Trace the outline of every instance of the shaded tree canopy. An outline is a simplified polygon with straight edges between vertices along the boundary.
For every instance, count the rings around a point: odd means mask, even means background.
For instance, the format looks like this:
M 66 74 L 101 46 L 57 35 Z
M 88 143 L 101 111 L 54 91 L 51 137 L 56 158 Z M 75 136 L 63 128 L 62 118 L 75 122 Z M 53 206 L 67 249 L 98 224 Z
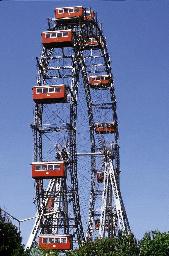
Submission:
M 26 254 L 24 251 L 23 245 L 22 244 L 22 240 L 19 232 L 16 226 L 11 223 L 4 215 L 3 217 L 1 210 L 0 211 L 0 256 L 25 256 Z
M 141 240 L 139 241 L 136 240 L 133 234 L 128 235 L 126 234 L 121 234 L 117 237 L 112 238 L 98 239 L 92 242 L 89 242 L 84 245 L 77 250 L 72 251 L 67 253 L 67 256 L 169 256 L 169 232 L 166 232 L 162 233 L 158 231 L 152 231 L 150 232 L 145 234 Z
M 37 248 L 32 248 L 29 252 L 29 256 L 58 256 L 59 254 L 60 253 L 56 250 L 44 250 Z
M 148 233 L 145 233 L 144 237 L 142 239 L 139 244 L 140 250 L 140 256 L 169 256 L 169 232 L 166 232 L 162 233 L 158 231 L 152 231 Z
M 139 254 L 139 250 L 137 242 L 133 234 L 128 235 L 124 234 L 119 234 L 119 236 L 117 237 L 101 239 L 98 239 L 93 242 L 89 242 L 84 245 L 77 250 L 70 252 L 67 253 L 68 256 L 138 256 Z

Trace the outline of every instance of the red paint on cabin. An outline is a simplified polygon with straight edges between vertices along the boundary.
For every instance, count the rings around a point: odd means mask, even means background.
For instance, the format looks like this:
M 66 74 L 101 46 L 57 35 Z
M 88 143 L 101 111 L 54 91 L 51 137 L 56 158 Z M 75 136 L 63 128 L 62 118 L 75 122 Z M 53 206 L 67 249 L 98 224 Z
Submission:
M 77 6 L 75 7 L 70 7 L 56 8 L 54 12 L 55 14 L 55 18 L 59 20 L 62 19 L 75 19 L 83 17 L 84 13 L 84 8 L 81 6 Z
M 37 179 L 41 178 L 48 179 L 49 179 L 57 177 L 65 177 L 65 165 L 63 161 L 58 161 L 60 162 L 33 162 L 32 165 L 32 178 Z
M 71 250 L 72 248 L 72 236 L 70 235 L 58 235 L 46 234 L 44 235 L 40 235 L 39 238 L 39 248 L 47 250 L 53 249 L 51 250 Z
M 95 18 L 95 14 L 93 10 L 86 10 L 84 18 L 84 20 L 90 21 L 94 19 Z
M 95 229 L 98 230 L 99 230 L 100 224 L 100 219 L 96 219 L 98 220 L 95 220 Z
M 56 31 L 46 31 L 41 33 L 42 44 L 47 48 L 54 48 L 61 47 L 72 46 L 73 36 L 73 32 L 70 30 L 58 30 Z
M 49 197 L 47 201 L 47 203 L 46 208 L 49 212 L 53 210 L 54 206 L 54 198 L 53 197 Z
M 74 7 L 70 7 L 56 8 L 54 12 L 55 18 L 58 20 L 70 21 L 76 19 L 82 19 L 86 21 L 90 21 L 95 18 L 95 14 L 93 10 L 88 10 L 84 8 L 81 6 L 76 6 Z
M 115 133 L 116 131 L 116 125 L 113 123 L 96 123 L 95 126 L 95 132 L 101 134 L 111 133 Z
M 98 184 L 99 183 L 103 183 L 104 177 L 104 172 L 97 172 L 96 174 Z
M 86 42 L 85 43 L 85 50 L 87 48 L 88 49 L 89 48 L 98 47 L 98 45 L 99 45 L 97 40 L 94 38 L 88 38 Z
M 32 89 L 32 95 L 34 102 L 39 103 L 45 104 L 45 103 L 49 104 L 52 103 L 65 102 L 66 100 L 66 90 L 65 85 L 53 85 L 47 86 L 49 85 L 44 85 L 42 86 L 34 86 Z
M 88 81 L 89 85 L 93 88 L 99 88 L 106 87 L 104 88 L 110 87 L 111 83 L 111 79 L 109 75 L 102 75 L 100 76 L 92 76 L 88 77 Z

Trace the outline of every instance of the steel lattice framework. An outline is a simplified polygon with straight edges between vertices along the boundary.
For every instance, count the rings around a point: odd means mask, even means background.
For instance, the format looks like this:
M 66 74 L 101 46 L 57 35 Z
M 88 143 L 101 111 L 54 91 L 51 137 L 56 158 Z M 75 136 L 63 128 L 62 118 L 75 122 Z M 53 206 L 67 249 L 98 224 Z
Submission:
M 106 40 L 103 34 L 101 26 L 96 16 L 90 19 L 59 19 L 53 18 L 48 21 L 48 31 L 52 32 L 56 31 L 71 30 L 73 34 L 72 46 L 62 45 L 55 47 L 43 47 L 40 57 L 36 59 L 38 72 L 37 79 L 37 86 L 62 84 L 66 85 L 67 99 L 65 102 L 49 104 L 36 103 L 34 111 L 34 121 L 31 126 L 33 131 L 34 145 L 34 162 L 59 161 L 64 161 L 67 175 L 64 177 L 58 177 L 50 179 L 35 179 L 35 188 L 36 192 L 35 199 L 37 210 L 35 222 L 26 247 L 31 247 L 35 244 L 39 234 L 72 234 L 74 245 L 81 244 L 85 241 L 97 238 L 110 237 L 117 235 L 119 231 L 130 233 L 130 229 L 120 190 L 119 178 L 120 170 L 118 120 L 116 110 L 116 100 L 113 75 L 112 74 L 110 58 L 107 47 Z M 84 125 L 88 125 L 89 149 L 82 152 L 79 144 L 78 135 L 84 132 L 79 129 L 78 119 L 81 114 L 78 107 L 82 93 L 83 108 L 86 112 L 87 121 Z M 91 86 L 90 77 L 104 77 L 108 77 L 109 82 L 108 86 Z M 88 171 L 86 175 L 88 179 L 87 186 L 81 177 L 82 169 L 79 165 L 80 157 L 88 164 Z M 51 198 L 55 199 L 51 209 L 47 208 L 48 203 Z M 92 13 L 94 11 L 84 8 L 84 16 L 88 12 Z M 83 117 L 79 121 L 83 129 Z M 85 200 L 83 201 L 83 193 L 86 188 Z M 113 124 L 113 130 L 108 130 Z

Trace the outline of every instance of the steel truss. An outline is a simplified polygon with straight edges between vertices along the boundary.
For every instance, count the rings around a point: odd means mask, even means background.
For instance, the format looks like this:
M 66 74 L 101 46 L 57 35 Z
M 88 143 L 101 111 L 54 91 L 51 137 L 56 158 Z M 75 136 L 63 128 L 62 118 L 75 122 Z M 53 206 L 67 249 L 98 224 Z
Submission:
M 34 141 L 34 161 L 48 161 L 65 160 L 67 176 L 64 178 L 53 179 L 49 181 L 42 179 L 35 179 L 35 191 L 36 189 L 35 201 L 37 208 L 35 223 L 28 242 L 27 247 L 31 248 L 36 242 L 37 237 L 39 233 L 72 234 L 74 241 L 74 245 L 81 244 L 86 240 L 92 240 L 96 238 L 111 237 L 115 235 L 120 231 L 129 233 L 130 229 L 120 190 L 119 178 L 120 170 L 118 120 L 116 110 L 116 100 L 113 75 L 112 74 L 110 58 L 107 48 L 106 40 L 102 31 L 101 26 L 96 17 L 94 20 L 78 20 L 71 22 L 61 20 L 49 19 L 48 26 L 48 30 L 54 31 L 59 30 L 71 29 L 74 35 L 72 47 L 64 47 L 48 49 L 43 47 L 40 58 L 37 58 L 37 67 L 38 71 L 37 84 L 40 86 L 44 84 L 65 84 L 67 87 L 68 94 L 66 103 L 52 104 L 35 104 L 34 119 L 32 126 Z M 88 128 L 90 144 L 90 152 L 78 153 L 77 146 L 78 127 L 77 129 L 78 110 L 79 90 L 83 85 L 85 98 L 88 121 Z M 82 188 L 88 190 L 88 206 L 85 205 L 88 217 L 84 219 L 81 211 L 83 207 L 83 201 L 79 184 L 81 181 L 81 174 L 79 170 L 78 163 L 80 154 L 86 157 L 90 158 L 90 174 L 88 187 Z M 91 88 L 88 78 L 95 75 L 108 75 L 110 79 L 110 86 L 106 88 Z M 115 123 L 116 129 L 114 133 L 96 134 L 95 129 L 95 123 L 111 123 Z M 54 208 L 49 212 L 46 206 L 50 197 L 54 198 Z M 98 44 L 94 46 L 86 46 L 86 42 L 91 38 L 95 38 Z M 97 172 L 103 172 L 103 182 L 99 183 L 97 180 Z

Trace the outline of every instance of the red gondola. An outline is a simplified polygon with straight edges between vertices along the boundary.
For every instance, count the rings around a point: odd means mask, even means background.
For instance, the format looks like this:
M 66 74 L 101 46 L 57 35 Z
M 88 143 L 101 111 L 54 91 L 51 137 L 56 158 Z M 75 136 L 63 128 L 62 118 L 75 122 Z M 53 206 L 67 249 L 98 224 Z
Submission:
M 34 102 L 39 103 L 45 104 L 46 102 L 47 104 L 54 103 L 65 102 L 67 94 L 66 93 L 66 89 L 65 85 L 45 85 L 41 86 L 34 86 L 32 89 L 33 94 L 32 95 Z
M 88 21 L 94 19 L 95 15 L 94 11 L 92 10 L 87 10 L 81 6 L 77 6 L 73 7 L 70 7 L 56 8 L 54 14 L 55 12 L 55 18 L 58 20 L 63 20 L 67 21 L 77 19 L 82 19 Z
M 93 10 L 86 10 L 84 18 L 84 20 L 90 21 L 94 19 L 95 18 L 95 14 Z
M 47 201 L 47 203 L 46 208 L 48 212 L 51 212 L 54 208 L 54 198 L 53 197 L 49 197 Z
M 63 161 L 58 161 L 60 162 L 33 162 L 32 165 L 32 178 L 39 179 L 37 178 L 42 178 L 47 179 L 59 177 L 65 177 L 65 165 Z
M 72 30 L 59 30 L 57 31 L 46 31 L 41 33 L 42 44 L 47 48 L 53 48 L 61 47 L 72 46 L 73 42 L 73 34 Z
M 103 183 L 104 177 L 104 172 L 97 172 L 96 174 L 98 184 L 99 183 Z
M 95 222 L 95 229 L 98 230 L 99 230 L 100 224 L 100 219 L 96 219 Z
M 74 7 L 70 7 L 56 8 L 55 11 L 55 18 L 59 20 L 62 19 L 68 20 L 71 19 L 75 19 L 83 17 L 84 13 L 84 8 L 81 6 L 78 6 Z
M 100 76 L 91 76 L 88 78 L 88 82 L 92 89 L 93 88 L 105 88 L 110 87 L 111 83 L 111 79 L 109 75 L 102 75 Z
M 91 37 L 90 39 L 89 37 L 85 43 L 85 49 L 95 48 L 99 46 L 98 41 L 97 42 L 96 38 Z
M 60 235 L 44 234 L 39 236 L 39 248 L 47 250 L 71 250 L 72 248 L 72 236 L 70 235 Z
M 116 128 L 117 128 L 115 124 L 116 123 L 95 123 L 95 132 L 101 134 L 111 133 L 115 133 L 116 132 Z

